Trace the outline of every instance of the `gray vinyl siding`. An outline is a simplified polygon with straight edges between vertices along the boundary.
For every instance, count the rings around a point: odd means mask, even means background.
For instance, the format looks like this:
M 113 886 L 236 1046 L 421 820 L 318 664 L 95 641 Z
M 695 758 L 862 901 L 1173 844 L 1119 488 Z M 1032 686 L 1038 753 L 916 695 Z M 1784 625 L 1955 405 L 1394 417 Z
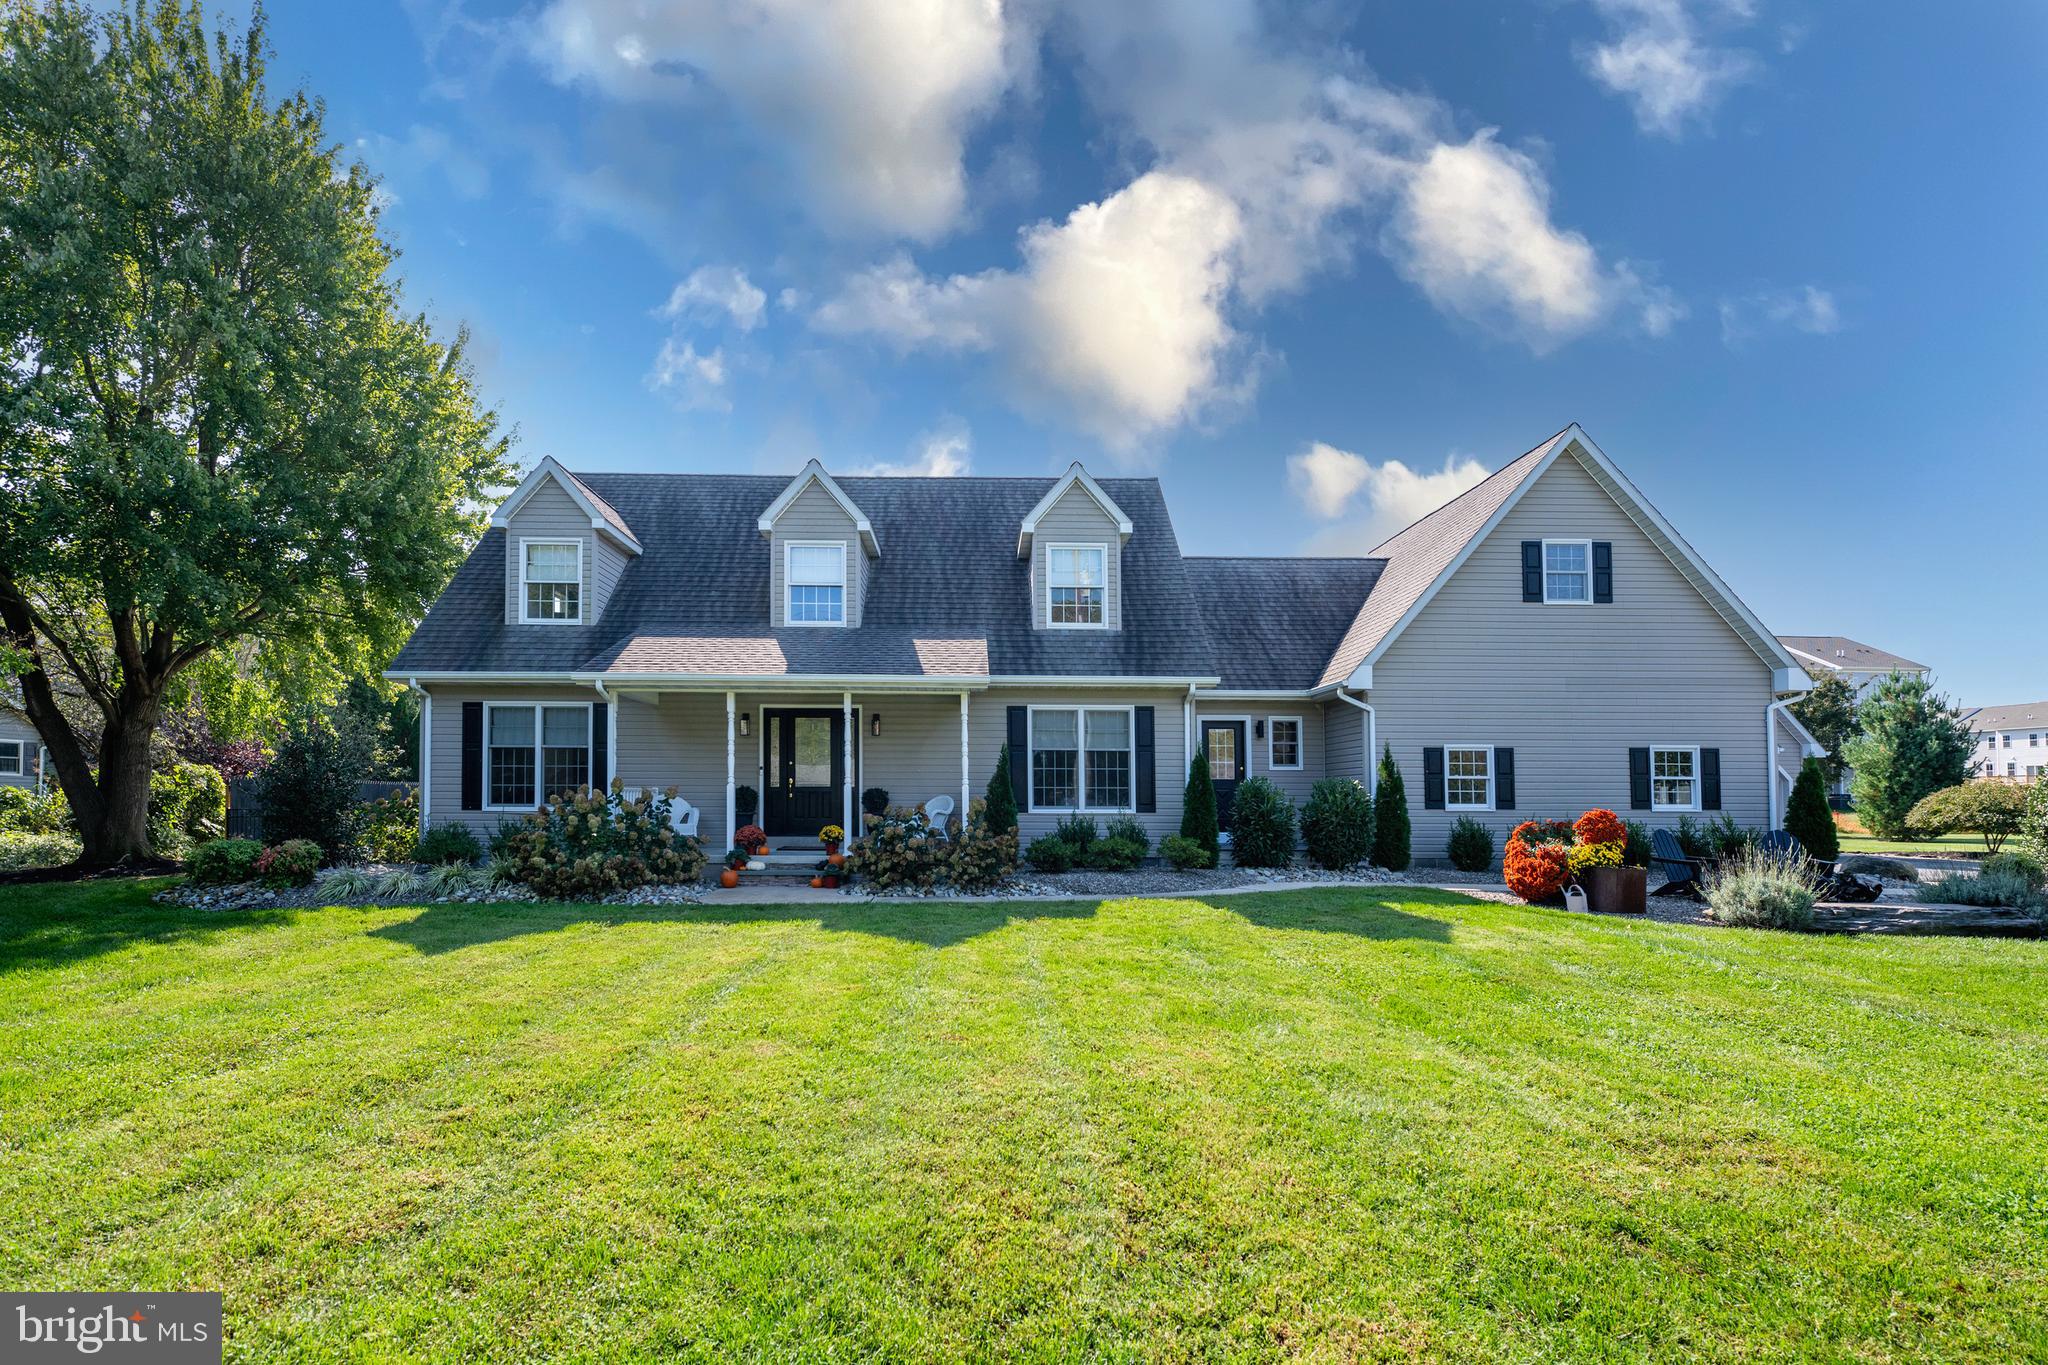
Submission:
M 1110 630 L 1122 629 L 1121 541 L 1116 523 L 1079 483 L 1071 485 L 1039 521 L 1032 539 L 1032 616 L 1035 629 L 1048 629 L 1046 603 L 1049 546 L 1056 545 L 1099 545 L 1105 547 L 1105 620 Z
M 521 618 L 521 542 L 532 538 L 581 544 L 583 624 L 595 623 L 622 571 L 627 557 L 608 539 L 594 533 L 588 516 L 557 483 L 549 481 L 536 490 L 511 517 L 506 536 L 506 622 L 517 626 Z M 531 627 L 537 630 L 553 630 L 561 627 L 548 625 Z
M 1371 786 L 1366 769 L 1369 760 L 1365 753 L 1367 714 L 1346 701 L 1323 702 L 1323 769 L 1326 776 L 1351 778 Z
M 8 713 L 0 713 L 0 743 L 12 744 L 18 742 L 22 747 L 22 770 L 19 775 L 0 773 L 0 786 L 35 787 L 41 742 L 38 734 L 27 720 Z
M 1154 840 L 1178 832 L 1186 768 L 1184 690 L 1032 688 L 999 688 L 974 696 L 971 722 L 973 761 L 977 797 L 985 786 L 1001 745 L 1007 741 L 1007 707 L 1015 705 L 1046 706 L 1150 706 L 1154 709 L 1157 812 L 1135 816 Z M 1019 813 L 1020 835 L 1025 843 L 1052 830 L 1061 817 L 1060 811 L 1032 812 L 1025 801 Z M 1011 755 L 1013 765 L 1024 764 L 1028 775 L 1028 755 Z M 1094 814 L 1098 826 L 1114 816 Z
M 1267 777 L 1299 807 L 1305 802 L 1314 783 L 1326 774 L 1326 722 L 1320 703 L 1303 700 L 1222 700 L 1197 703 L 1198 735 L 1200 721 L 1215 719 L 1241 719 L 1246 720 L 1247 776 Z M 1293 717 L 1302 720 L 1302 766 L 1297 769 L 1274 769 L 1270 763 L 1272 731 L 1269 723 L 1263 739 L 1256 734 L 1259 722 L 1269 722 L 1276 717 Z
M 773 526 L 770 541 L 770 615 L 775 628 L 785 626 L 787 546 L 792 541 L 839 541 L 845 548 L 846 617 L 848 629 L 860 626 L 867 565 L 855 522 L 815 479 L 783 512 Z
M 1804 763 L 1803 746 L 1788 717 L 1780 711 L 1773 717 L 1774 763 L 1772 778 L 1777 790 L 1777 809 L 1781 818 L 1786 811 L 1792 786 Z
M 1771 699 L 1771 668 L 1744 642 L 1575 460 L 1558 460 L 1534 485 L 1375 665 L 1373 691 L 1380 740 L 1391 745 L 1404 777 L 1418 859 L 1441 859 L 1454 812 L 1424 810 L 1422 751 L 1427 746 L 1467 743 L 1515 748 L 1518 796 L 1515 812 L 1473 813 L 1503 840 L 1515 823 L 1528 818 L 1569 818 L 1598 805 L 1659 827 L 1676 824 L 1677 815 L 1630 810 L 1629 747 L 1659 744 L 1716 747 L 1721 753 L 1723 809 L 1744 825 L 1761 826 L 1767 818 L 1764 709 Z M 1577 536 L 1613 542 L 1614 603 L 1550 607 L 1521 601 L 1520 541 Z

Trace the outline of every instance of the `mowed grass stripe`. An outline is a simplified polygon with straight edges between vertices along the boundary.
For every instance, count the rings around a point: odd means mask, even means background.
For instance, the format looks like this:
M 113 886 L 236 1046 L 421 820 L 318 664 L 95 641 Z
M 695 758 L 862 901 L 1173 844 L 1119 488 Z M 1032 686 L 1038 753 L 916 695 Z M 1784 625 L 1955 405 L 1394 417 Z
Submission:
M 135 889 L 53 888 L 0 914 L 0 1101 L 31 1118 L 5 1137 L 0 1272 L 35 1288 L 105 1279 L 224 1288 L 232 1359 L 1146 1358 L 2010 1359 L 2048 1353 L 2043 944 L 1835 941 L 1603 921 L 1399 889 L 1072 905 L 606 908 L 472 907 L 310 912 L 245 922 L 147 906 Z M 165 1056 L 191 1073 L 185 1094 L 161 1076 Z

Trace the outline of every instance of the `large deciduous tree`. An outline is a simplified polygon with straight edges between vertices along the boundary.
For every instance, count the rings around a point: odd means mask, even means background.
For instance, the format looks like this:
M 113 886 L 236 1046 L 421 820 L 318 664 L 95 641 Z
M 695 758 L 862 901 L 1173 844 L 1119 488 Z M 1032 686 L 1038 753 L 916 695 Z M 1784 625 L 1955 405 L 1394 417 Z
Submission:
M 374 178 L 325 141 L 322 106 L 301 93 L 273 102 L 264 89 L 266 48 L 260 8 L 239 41 L 174 0 L 102 16 L 71 0 L 0 3 L 0 523 L 0 645 L 79 824 L 86 864 L 147 860 L 150 745 L 164 699 L 184 669 L 239 640 L 358 658 L 388 653 L 479 531 L 479 499 L 506 478 L 506 442 L 477 400 L 459 336 L 446 345 L 401 305 L 392 249 L 380 238 Z M 73 683 L 91 704 L 100 731 L 92 743 L 65 719 L 56 691 Z

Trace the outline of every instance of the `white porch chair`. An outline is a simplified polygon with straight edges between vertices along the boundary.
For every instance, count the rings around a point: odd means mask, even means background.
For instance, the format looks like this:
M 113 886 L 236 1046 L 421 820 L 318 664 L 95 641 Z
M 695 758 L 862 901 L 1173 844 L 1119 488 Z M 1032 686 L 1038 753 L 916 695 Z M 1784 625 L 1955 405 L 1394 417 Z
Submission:
M 670 800 L 670 824 L 676 833 L 689 837 L 696 837 L 699 827 L 700 811 L 678 795 Z M 643 798 L 644 788 L 628 787 L 620 791 L 620 799 L 636 802 Z
M 952 816 L 956 808 L 954 800 L 949 796 L 941 795 L 933 798 L 924 804 L 923 811 L 931 828 L 943 837 L 947 837 L 947 822 Z

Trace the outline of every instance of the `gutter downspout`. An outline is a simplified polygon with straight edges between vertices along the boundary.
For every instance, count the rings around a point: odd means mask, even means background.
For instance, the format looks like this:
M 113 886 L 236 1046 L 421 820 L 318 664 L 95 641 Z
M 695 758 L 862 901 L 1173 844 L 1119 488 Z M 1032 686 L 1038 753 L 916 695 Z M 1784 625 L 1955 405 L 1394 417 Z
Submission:
M 1374 706 L 1351 695 L 1340 686 L 1334 694 L 1341 700 L 1358 708 L 1364 713 L 1362 721 L 1364 745 L 1362 760 L 1366 775 L 1365 785 L 1370 796 L 1376 798 L 1377 771 L 1375 750 L 1377 746 L 1376 735 L 1376 714 Z
M 1189 683 L 1183 707 L 1184 737 L 1184 754 L 1182 768 L 1183 783 L 1187 780 L 1187 775 L 1192 766 L 1196 745 L 1196 728 L 1195 707 L 1196 689 L 1195 684 Z
M 1790 706 L 1798 698 L 1789 698 L 1782 700 L 1774 700 L 1766 706 L 1764 716 L 1765 738 L 1765 772 L 1767 783 L 1767 807 L 1769 814 L 1768 830 L 1775 831 L 1781 827 L 1782 815 L 1778 807 L 1778 794 L 1776 788 L 1777 768 L 1775 758 L 1776 721 L 1779 713 Z
M 417 778 L 420 814 L 420 833 L 424 836 L 430 827 L 431 719 L 431 694 L 420 685 L 416 677 L 411 677 L 406 680 L 409 690 L 421 698 L 421 707 Z

